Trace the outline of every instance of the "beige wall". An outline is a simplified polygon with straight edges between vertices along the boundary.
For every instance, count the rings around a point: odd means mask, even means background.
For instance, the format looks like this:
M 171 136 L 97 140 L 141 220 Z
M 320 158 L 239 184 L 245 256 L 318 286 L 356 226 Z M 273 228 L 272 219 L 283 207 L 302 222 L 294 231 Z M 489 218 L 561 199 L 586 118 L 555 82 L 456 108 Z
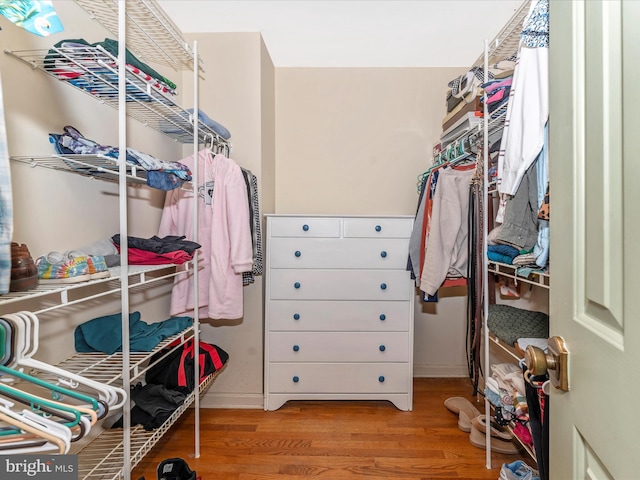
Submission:
M 448 81 L 458 75 L 462 69 L 446 68 L 278 68 L 276 72 L 276 146 L 277 152 L 276 213 L 341 214 L 373 215 L 384 214 L 415 214 L 418 199 L 417 178 L 430 165 L 432 147 L 438 140 L 442 130 L 441 121 L 445 114 L 445 94 Z M 424 304 L 418 296 L 415 303 L 415 329 L 414 374 L 418 376 L 464 376 L 466 371 L 464 343 L 466 323 L 466 291 L 461 289 L 442 291 L 438 303 Z
M 276 165 L 276 98 L 275 69 L 263 40 L 261 39 L 261 72 L 262 76 L 261 81 L 261 94 L 262 146 L 261 191 L 261 202 L 260 206 L 262 214 L 271 213 L 275 213 L 275 205 L 276 187 L 275 182 L 277 170 Z
M 267 214 L 274 198 L 274 137 L 273 133 L 274 101 L 273 77 L 274 68 L 258 33 L 206 33 L 186 36 L 192 40 L 197 39 L 199 52 L 206 69 L 205 78 L 200 81 L 200 108 L 230 130 L 233 147 L 231 156 L 240 166 L 250 170 L 257 176 L 262 212 Z M 220 346 L 230 354 L 230 360 L 224 372 L 217 379 L 202 399 L 202 406 L 261 408 L 263 403 L 262 387 L 263 381 L 263 288 L 262 277 L 257 277 L 255 283 L 244 288 L 244 318 L 237 320 L 220 320 L 202 319 L 202 339 Z
M 277 88 L 277 153 L 276 208 L 279 213 L 386 214 L 414 214 L 417 202 L 416 178 L 430 164 L 430 153 L 441 132 L 440 120 L 445 114 L 444 102 L 446 85 L 460 70 L 448 68 L 280 68 L 276 70 Z

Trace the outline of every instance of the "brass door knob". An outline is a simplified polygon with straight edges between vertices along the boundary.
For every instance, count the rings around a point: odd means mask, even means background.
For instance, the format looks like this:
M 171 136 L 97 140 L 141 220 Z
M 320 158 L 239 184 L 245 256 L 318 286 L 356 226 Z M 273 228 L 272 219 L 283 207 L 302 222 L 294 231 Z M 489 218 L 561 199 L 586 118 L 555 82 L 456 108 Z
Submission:
M 525 373 L 525 380 L 530 383 L 530 377 L 533 376 L 543 375 L 548 373 L 551 383 L 558 389 L 565 391 L 569 391 L 568 371 L 568 364 L 569 354 L 564 339 L 558 336 L 555 336 L 548 339 L 548 354 L 538 347 L 528 345 L 525 351 L 525 362 L 527 366 L 527 370 Z

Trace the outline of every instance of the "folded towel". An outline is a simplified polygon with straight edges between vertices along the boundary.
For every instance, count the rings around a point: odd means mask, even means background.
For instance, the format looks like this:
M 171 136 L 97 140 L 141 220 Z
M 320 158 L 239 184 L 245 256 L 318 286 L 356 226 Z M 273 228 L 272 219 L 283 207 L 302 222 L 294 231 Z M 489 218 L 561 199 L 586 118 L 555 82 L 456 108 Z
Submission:
M 199 109 L 198 112 L 198 119 L 204 124 L 210 128 L 224 139 L 227 140 L 232 136 L 229 130 L 219 123 L 207 116 L 203 111 Z M 193 114 L 194 110 L 193 108 L 188 109 L 189 113 Z

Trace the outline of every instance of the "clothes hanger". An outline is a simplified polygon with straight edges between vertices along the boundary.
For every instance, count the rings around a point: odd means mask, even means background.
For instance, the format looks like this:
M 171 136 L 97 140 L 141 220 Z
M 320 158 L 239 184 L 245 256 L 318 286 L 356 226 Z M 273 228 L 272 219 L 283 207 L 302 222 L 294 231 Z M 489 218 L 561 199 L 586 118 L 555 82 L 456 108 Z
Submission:
M 49 414 L 59 416 L 68 422 L 63 424 L 70 428 L 80 424 L 84 418 L 79 410 L 68 404 L 58 403 L 21 390 L 11 386 L 0 383 L 0 395 L 11 399 L 26 405 L 30 407 L 32 411 L 42 411 Z M 87 426 L 90 428 L 90 422 Z M 0 398 L 0 403 L 3 401 Z
M 468 137 L 460 139 L 457 151 L 455 158 L 451 159 L 450 164 L 453 166 L 458 165 L 466 160 L 473 157 L 475 154 L 469 150 L 466 150 L 464 145 L 466 141 L 470 149 L 470 142 Z
M 46 443 L 38 442 L 24 443 L 21 439 L 22 433 L 14 438 L 16 441 L 11 448 L 5 443 L 2 448 L 3 451 L 11 451 L 11 453 L 34 453 L 56 449 L 61 455 L 69 451 L 71 439 L 71 433 L 70 429 L 50 420 L 36 415 L 26 410 L 19 414 L 1 405 L 0 406 L 0 419 L 10 425 L 14 426 L 18 431 L 30 433 L 36 437 L 46 440 Z
M 48 400 L 44 399 L 40 399 L 36 396 L 28 401 L 23 398 L 22 392 L 18 390 L 17 393 L 4 391 L 0 396 L 0 410 L 8 414 L 19 415 L 13 409 L 16 405 L 12 400 L 24 405 L 29 406 L 29 409 L 23 409 L 21 415 L 24 416 L 26 412 L 38 418 L 45 418 L 53 424 L 63 426 L 70 432 L 77 433 L 76 437 L 69 436 L 70 441 L 74 441 L 80 438 L 90 431 L 91 426 L 89 418 L 82 417 L 77 421 L 72 414 L 68 413 L 69 405 L 61 404 L 56 408 L 51 408 Z M 20 432 L 6 428 L 0 431 L 1 437 L 6 437 Z M 53 419 L 67 420 L 67 424 Z M 38 399 L 39 403 L 32 400 Z
M 14 356 L 14 360 L 10 366 L 16 369 L 22 366 L 33 368 L 58 376 L 58 382 L 71 388 L 77 388 L 81 385 L 99 393 L 98 398 L 94 399 L 98 404 L 97 410 L 99 418 L 104 418 L 110 409 L 120 409 L 128 399 L 128 393 L 120 388 L 98 382 L 41 361 L 36 360 L 29 357 L 37 351 L 39 334 L 39 322 L 37 316 L 29 312 L 19 312 L 23 315 L 6 315 L 16 329 L 17 333 L 15 353 L 22 352 Z M 27 334 L 34 340 L 27 342 Z M 95 404 L 91 403 L 95 409 Z
M 14 333 L 12 328 L 9 322 L 2 318 L 0 318 L 0 332 L 3 332 L 4 337 L 4 341 L 0 343 L 0 348 L 3 348 L 3 352 L 0 355 L 0 364 L 5 365 L 9 363 L 13 360 L 13 345 Z
M 122 389 L 98 382 L 37 360 L 24 358 L 18 361 L 18 365 L 34 368 L 57 376 L 59 382 L 72 388 L 78 388 L 80 385 L 88 388 L 98 393 L 97 403 L 102 407 L 98 412 L 99 418 L 103 418 L 109 411 L 118 409 L 122 407 L 128 398 L 127 393 Z
M 66 443 L 63 430 L 56 431 L 54 427 L 48 425 L 44 429 L 43 424 L 24 417 L 18 418 L 10 416 L 5 413 L 0 411 L 0 420 L 12 425 L 21 431 L 27 432 L 38 438 L 44 439 L 46 442 L 29 442 L 19 441 L 19 435 L 13 445 L 4 444 L 1 448 L 2 452 L 9 452 L 14 454 L 21 453 L 38 453 L 52 450 L 56 450 L 61 454 L 69 452 L 70 440 Z M 51 434 L 53 430 L 57 434 Z
M 205 133 L 204 138 L 204 147 L 211 153 L 213 153 L 213 138 L 212 134 L 208 133 Z
M 52 392 L 52 400 L 56 402 L 62 399 L 66 396 L 83 402 L 91 405 L 91 411 L 97 416 L 97 412 L 100 412 L 104 407 L 98 403 L 96 399 L 87 395 L 47 382 L 41 379 L 7 367 L 0 365 L 0 375 L 10 375 L 16 378 L 27 381 L 33 384 L 41 387 Z M 73 407 L 78 409 L 83 406 L 73 405 Z
M 74 442 L 82 438 L 89 432 L 91 428 L 97 421 L 97 413 L 88 408 L 75 406 L 73 407 L 86 416 L 81 417 L 81 422 L 76 426 L 68 428 L 72 435 L 69 441 Z M 50 410 L 46 407 L 40 407 L 38 412 L 30 412 L 39 417 L 47 418 L 56 424 L 60 424 L 46 415 L 53 415 L 64 420 L 71 420 L 71 418 L 64 414 Z M 14 405 L 6 399 L 2 399 L 4 404 Z M 62 403 L 53 401 L 51 403 L 59 405 L 63 407 L 66 405 Z M 44 412 L 44 415 L 40 414 L 39 411 Z M 5 437 L 0 436 L 0 441 Z
M 444 152 L 441 151 L 433 158 L 432 165 L 424 172 L 418 176 L 418 180 L 417 187 L 418 193 L 420 193 L 421 187 L 427 177 L 436 169 L 441 167 L 447 163 L 446 157 L 446 151 Z
M 30 357 L 36 353 L 39 347 L 38 324 L 39 321 L 36 315 L 31 312 L 24 311 L 14 313 L 16 316 L 23 320 L 26 328 L 25 338 L 26 342 L 23 356 L 27 356 Z
M 55 400 L 62 398 L 61 394 L 81 401 L 90 404 L 94 411 L 97 412 L 104 408 L 95 398 L 52 384 L 41 379 L 24 373 L 21 371 L 6 367 L 3 363 L 0 366 L 0 375 L 7 374 L 19 379 L 27 381 L 31 383 L 52 391 L 52 398 Z M 1 352 L 2 347 L 0 344 L 0 357 L 4 357 Z M 38 320 L 37 319 L 34 314 L 32 319 Z M 4 331 L 1 325 L 0 327 L 0 331 Z M 21 315 L 17 314 L 15 315 L 18 317 Z M 34 348 L 31 353 L 35 352 Z

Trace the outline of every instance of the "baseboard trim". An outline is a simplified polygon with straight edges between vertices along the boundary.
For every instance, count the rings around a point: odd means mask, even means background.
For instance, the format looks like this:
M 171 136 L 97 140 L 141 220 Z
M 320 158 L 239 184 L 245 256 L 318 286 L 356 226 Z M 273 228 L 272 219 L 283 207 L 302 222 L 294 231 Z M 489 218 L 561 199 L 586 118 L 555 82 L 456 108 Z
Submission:
M 200 399 L 200 408 L 218 408 L 241 409 L 264 409 L 264 396 L 261 394 L 231 394 L 217 393 L 212 391 L 207 393 Z M 413 370 L 414 377 L 439 378 L 463 378 L 468 376 L 467 365 L 445 365 L 441 366 L 425 365 L 414 365 Z
M 438 378 L 447 377 L 468 377 L 468 370 L 466 365 L 424 365 L 414 365 L 413 372 L 414 377 L 434 377 Z
M 264 409 L 264 396 L 261 394 L 225 394 L 210 392 L 200 399 L 200 408 L 219 408 L 242 409 Z

